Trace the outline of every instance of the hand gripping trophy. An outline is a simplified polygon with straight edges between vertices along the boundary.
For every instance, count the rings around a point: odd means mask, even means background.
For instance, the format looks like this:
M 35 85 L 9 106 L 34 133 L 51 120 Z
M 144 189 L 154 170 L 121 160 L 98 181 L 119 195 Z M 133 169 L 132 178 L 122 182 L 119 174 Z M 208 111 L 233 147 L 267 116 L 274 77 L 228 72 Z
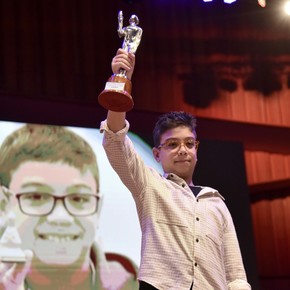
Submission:
M 119 112 L 126 112 L 132 109 L 134 105 L 133 100 L 131 95 L 132 85 L 130 80 L 126 76 L 126 72 L 124 69 L 120 69 L 119 73 L 111 76 L 107 82 L 105 88 L 102 92 L 98 97 L 100 105 L 109 110 Z M 137 15 L 132 15 L 129 21 L 130 25 L 126 27 L 123 27 L 123 15 L 122 11 L 119 11 L 118 18 L 118 33 L 119 37 L 124 37 L 122 48 L 128 52 L 135 54 L 141 40 L 142 32 L 143 32 L 141 28 L 137 26 L 139 22 Z

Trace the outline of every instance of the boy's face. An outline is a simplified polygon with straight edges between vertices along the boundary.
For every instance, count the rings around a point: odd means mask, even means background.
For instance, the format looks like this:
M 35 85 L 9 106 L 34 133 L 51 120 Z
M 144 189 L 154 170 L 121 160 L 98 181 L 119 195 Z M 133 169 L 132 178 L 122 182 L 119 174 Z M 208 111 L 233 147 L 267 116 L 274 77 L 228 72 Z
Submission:
M 190 140 L 195 139 L 195 135 L 187 126 L 181 126 L 176 128 L 168 130 L 164 133 L 161 136 L 160 144 L 164 144 L 168 140 L 174 139 L 172 140 L 182 141 L 181 145 L 176 147 L 175 149 L 170 149 L 162 146 L 158 148 L 153 148 L 153 153 L 156 160 L 162 164 L 163 169 L 165 173 L 173 173 L 184 179 L 187 183 L 191 183 L 192 177 L 197 160 L 197 150 L 195 146 L 192 148 L 188 148 L 186 145 L 186 140 Z
M 34 253 L 34 260 L 43 265 L 60 265 L 83 264 L 85 259 L 87 259 L 94 240 L 97 224 L 97 213 L 87 216 L 80 217 L 70 215 L 64 206 L 61 200 L 56 201 L 55 207 L 51 213 L 46 216 L 30 216 L 21 212 L 16 197 L 11 196 L 12 209 L 16 216 L 15 224 L 21 236 L 23 249 L 31 249 Z M 10 185 L 10 189 L 14 194 L 21 193 L 46 193 L 60 197 L 66 195 L 74 193 L 81 194 L 97 194 L 97 185 L 93 175 L 89 170 L 83 173 L 78 169 L 66 164 L 29 161 L 22 164 L 13 172 Z

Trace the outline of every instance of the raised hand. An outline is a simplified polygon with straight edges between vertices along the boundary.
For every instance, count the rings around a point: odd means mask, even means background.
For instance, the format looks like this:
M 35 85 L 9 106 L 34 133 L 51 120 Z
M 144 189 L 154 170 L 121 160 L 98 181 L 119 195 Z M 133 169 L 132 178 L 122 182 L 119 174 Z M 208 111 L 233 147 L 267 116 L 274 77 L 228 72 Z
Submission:
M 114 74 L 118 74 L 120 71 L 122 69 L 126 71 L 126 77 L 130 80 L 131 80 L 134 69 L 135 63 L 135 55 L 131 53 L 126 52 L 125 50 L 120 48 L 120 50 L 119 48 L 116 55 L 112 60 L 111 66 Z

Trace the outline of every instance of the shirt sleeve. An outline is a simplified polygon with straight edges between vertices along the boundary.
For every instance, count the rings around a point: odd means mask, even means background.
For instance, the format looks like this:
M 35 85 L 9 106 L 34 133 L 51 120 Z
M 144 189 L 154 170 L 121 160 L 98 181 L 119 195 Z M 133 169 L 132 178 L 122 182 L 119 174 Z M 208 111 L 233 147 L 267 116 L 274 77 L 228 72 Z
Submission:
M 100 132 L 104 133 L 103 144 L 104 149 L 106 153 L 108 159 L 111 165 L 122 181 L 129 190 L 133 195 L 134 197 L 141 196 L 144 191 L 146 185 L 149 172 L 148 168 L 142 159 L 136 151 L 132 142 L 127 135 L 130 126 L 128 121 L 126 119 L 126 124 L 124 128 L 117 132 L 112 132 L 109 128 L 106 121 L 102 121 L 100 128 Z
M 251 287 L 249 283 L 247 283 L 247 281 L 240 279 L 236 279 L 236 280 L 228 284 L 228 289 L 231 290 L 251 290 Z
M 116 132 L 111 131 L 109 127 L 108 128 L 107 120 L 105 120 L 101 122 L 100 128 L 100 132 L 102 133 L 106 133 L 110 139 L 109 135 L 111 138 L 118 137 L 116 136 L 121 137 L 124 139 L 125 135 L 128 133 L 130 125 L 128 121 L 126 119 L 125 122 L 125 127 L 121 130 L 115 133 Z M 104 139 L 106 137 L 105 135 Z
M 236 233 L 232 218 L 229 215 L 228 223 L 226 231 L 224 238 L 224 258 L 225 268 L 228 286 L 228 290 L 251 290 L 251 287 L 247 280 L 240 249 L 239 244 Z

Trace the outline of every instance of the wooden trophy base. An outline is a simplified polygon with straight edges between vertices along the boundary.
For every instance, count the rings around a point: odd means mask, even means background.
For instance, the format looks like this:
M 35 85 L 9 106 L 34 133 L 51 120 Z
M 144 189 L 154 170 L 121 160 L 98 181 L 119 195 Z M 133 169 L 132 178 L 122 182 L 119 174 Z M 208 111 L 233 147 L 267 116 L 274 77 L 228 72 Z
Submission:
M 108 110 L 119 112 L 125 112 L 129 111 L 133 108 L 134 104 L 131 94 L 132 85 L 130 80 L 125 77 L 121 75 L 112 75 L 106 84 L 105 88 L 98 97 L 98 101 L 101 106 Z

